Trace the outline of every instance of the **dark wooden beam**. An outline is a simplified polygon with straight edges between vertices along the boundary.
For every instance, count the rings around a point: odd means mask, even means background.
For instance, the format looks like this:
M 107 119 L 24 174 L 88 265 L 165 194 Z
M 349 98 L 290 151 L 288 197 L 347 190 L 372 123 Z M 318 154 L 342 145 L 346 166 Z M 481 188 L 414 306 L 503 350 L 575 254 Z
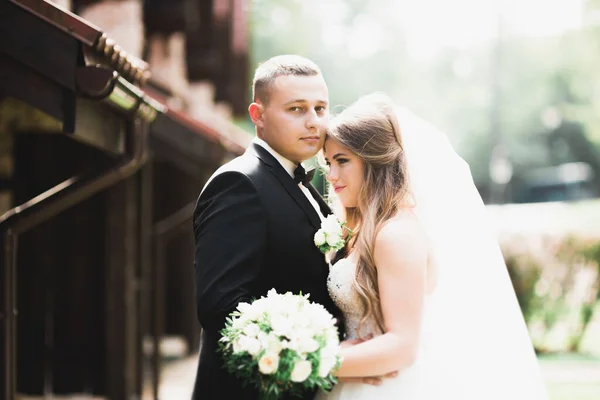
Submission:
M 3 54 L 0 54 L 0 75 L 2 78 L 2 92 L 4 96 L 15 98 L 36 108 L 51 116 L 57 120 L 63 122 L 64 131 L 70 133 L 74 132 L 75 93 L 68 89 L 61 86 L 43 75 L 36 72 Z
M 135 180 L 131 178 L 118 184 L 107 192 L 106 267 L 106 321 L 111 321 L 106 326 L 106 397 L 112 400 L 126 400 L 136 397 L 138 364 L 141 360 L 136 353 L 139 348 L 136 342 L 138 338 L 136 281 L 138 256 L 138 200 Z
M 196 9 L 199 13 L 198 25 L 189 26 L 187 32 L 187 54 L 188 76 L 190 81 L 210 80 L 215 86 L 215 101 L 221 101 L 231 104 L 235 116 L 245 115 L 248 101 L 248 52 L 249 46 L 248 19 L 246 6 L 247 0 L 210 0 L 206 1 L 198 0 Z
M 158 33 L 168 35 L 177 32 L 185 31 L 188 19 L 187 13 L 189 12 L 189 0 L 144 0 L 143 9 L 144 26 L 148 36 Z
M 72 132 L 74 128 L 75 100 L 75 72 L 81 52 L 80 44 L 77 40 L 15 4 L 8 2 L 0 2 L 0 74 L 2 78 L 3 94 L 20 99 L 30 104 L 63 122 L 65 132 Z
M 222 67 L 219 55 L 219 50 L 215 43 L 214 20 L 214 0 L 192 0 L 190 23 L 187 27 L 186 32 L 186 52 L 188 79 L 191 81 L 214 80 L 220 68 Z

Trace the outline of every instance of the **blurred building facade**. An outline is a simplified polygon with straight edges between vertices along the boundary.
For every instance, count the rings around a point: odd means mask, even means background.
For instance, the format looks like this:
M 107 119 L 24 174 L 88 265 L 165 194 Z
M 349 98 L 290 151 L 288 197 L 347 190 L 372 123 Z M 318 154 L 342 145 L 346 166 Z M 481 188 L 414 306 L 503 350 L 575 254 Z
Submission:
M 600 197 L 600 155 L 595 146 L 587 137 L 581 124 L 566 120 L 549 130 L 531 135 L 518 144 L 525 150 L 511 151 L 500 146 L 491 154 L 490 171 L 490 179 L 486 182 L 477 182 L 478 189 L 488 204 L 525 203 L 533 203 L 589 200 Z
M 78 1 L 12 0 L 0 3 L 0 228 L 2 239 L 0 281 L 0 395 L 3 399 L 36 398 L 86 393 L 109 399 L 156 398 L 162 360 L 160 349 L 164 336 L 179 337 L 184 352 L 192 352 L 199 347 L 199 329 L 195 314 L 191 215 L 196 197 L 208 177 L 219 165 L 243 152 L 251 137 L 232 123 L 232 117 L 245 113 L 248 96 L 248 26 L 245 0 L 170 0 Z

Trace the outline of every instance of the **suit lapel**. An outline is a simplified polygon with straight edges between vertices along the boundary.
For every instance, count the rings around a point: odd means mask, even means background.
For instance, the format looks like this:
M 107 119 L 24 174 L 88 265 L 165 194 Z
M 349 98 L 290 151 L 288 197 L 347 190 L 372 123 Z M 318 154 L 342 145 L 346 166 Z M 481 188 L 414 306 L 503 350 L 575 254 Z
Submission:
M 321 221 L 316 211 L 298 185 L 290 176 L 281 165 L 267 150 L 256 144 L 252 143 L 248 150 L 262 161 L 269 166 L 271 172 L 279 181 L 285 189 L 305 213 L 311 223 L 316 229 L 320 229 Z
M 330 208 L 321 196 L 320 194 L 312 184 L 309 184 L 307 187 L 310 192 L 315 200 L 316 200 L 320 208 L 322 215 L 326 216 L 333 213 L 332 212 Z

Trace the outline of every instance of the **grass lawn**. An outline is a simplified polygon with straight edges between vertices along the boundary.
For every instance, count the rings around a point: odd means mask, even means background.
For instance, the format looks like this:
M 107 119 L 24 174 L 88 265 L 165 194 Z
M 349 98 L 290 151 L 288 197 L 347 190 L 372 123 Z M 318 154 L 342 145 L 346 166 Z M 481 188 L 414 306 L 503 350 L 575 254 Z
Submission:
M 548 389 L 550 400 L 600 400 L 600 356 L 595 355 L 575 354 L 551 354 L 549 355 L 543 355 L 539 357 L 540 364 Z
M 600 399 L 600 383 L 551 383 L 547 385 L 550 398 L 550 400 L 596 400 Z

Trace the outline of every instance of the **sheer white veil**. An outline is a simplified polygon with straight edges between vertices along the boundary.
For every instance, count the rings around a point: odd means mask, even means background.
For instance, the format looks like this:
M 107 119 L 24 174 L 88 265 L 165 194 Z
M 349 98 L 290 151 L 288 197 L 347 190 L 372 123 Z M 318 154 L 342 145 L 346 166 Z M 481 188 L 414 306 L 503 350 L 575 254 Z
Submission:
M 415 212 L 429 235 L 438 272 L 438 280 L 435 288 L 426 301 L 422 355 L 419 361 L 425 370 L 420 398 L 435 399 L 488 400 L 547 399 L 546 389 L 527 329 L 493 229 L 480 196 L 476 190 L 468 164 L 455 152 L 445 134 L 404 108 L 397 108 L 398 126 L 407 161 L 409 177 L 416 204 Z

